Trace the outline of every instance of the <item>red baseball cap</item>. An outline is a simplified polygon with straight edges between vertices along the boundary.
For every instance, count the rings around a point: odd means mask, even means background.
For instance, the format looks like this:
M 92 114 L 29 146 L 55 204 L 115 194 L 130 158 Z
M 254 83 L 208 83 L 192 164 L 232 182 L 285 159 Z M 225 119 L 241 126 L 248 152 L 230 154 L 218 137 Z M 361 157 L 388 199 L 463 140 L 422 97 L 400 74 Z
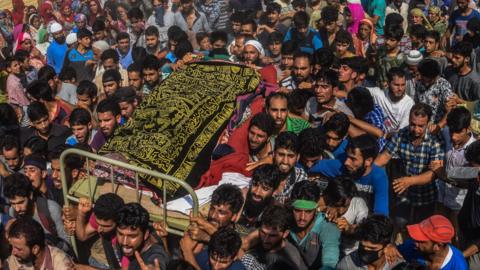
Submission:
M 451 222 L 445 217 L 441 215 L 434 215 L 417 224 L 409 225 L 407 227 L 408 232 L 411 238 L 416 241 L 431 241 L 439 243 L 449 243 L 454 236 L 455 232 L 454 228 Z

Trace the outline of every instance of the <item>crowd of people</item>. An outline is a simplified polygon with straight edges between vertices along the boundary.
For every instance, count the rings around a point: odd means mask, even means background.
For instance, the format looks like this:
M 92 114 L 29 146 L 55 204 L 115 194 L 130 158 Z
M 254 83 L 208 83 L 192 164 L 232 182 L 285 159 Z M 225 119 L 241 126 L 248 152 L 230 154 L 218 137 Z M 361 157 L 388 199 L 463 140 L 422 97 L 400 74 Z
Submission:
M 480 14 L 476 0 L 60 0 L 39 0 L 36 6 L 26 6 L 22 0 L 12 0 L 13 9 L 0 12 L 0 269 L 205 269 L 370 269 L 456 269 L 480 269 L 480 128 Z M 164 222 L 152 222 L 151 214 L 142 204 L 128 201 L 114 193 L 104 193 L 94 201 L 84 198 L 66 207 L 61 176 L 60 154 L 71 147 L 97 154 L 121 126 L 135 119 L 135 113 L 169 76 L 198 61 L 245 65 L 257 71 L 264 93 L 252 95 L 220 137 L 197 188 L 214 187 L 205 215 L 191 216 L 183 237 L 171 234 Z M 64 164 L 68 184 L 90 179 L 87 160 L 77 155 L 68 155 Z

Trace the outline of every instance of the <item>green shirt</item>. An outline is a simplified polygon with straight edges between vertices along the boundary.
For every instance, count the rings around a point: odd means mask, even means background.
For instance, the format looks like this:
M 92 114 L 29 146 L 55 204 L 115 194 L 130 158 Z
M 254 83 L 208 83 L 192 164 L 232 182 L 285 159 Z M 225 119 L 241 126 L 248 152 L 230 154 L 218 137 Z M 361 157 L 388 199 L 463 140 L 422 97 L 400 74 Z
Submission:
M 292 132 L 298 135 L 303 130 L 311 127 L 309 122 L 303 119 L 299 118 L 297 118 L 287 117 L 286 121 L 287 127 L 287 131 Z

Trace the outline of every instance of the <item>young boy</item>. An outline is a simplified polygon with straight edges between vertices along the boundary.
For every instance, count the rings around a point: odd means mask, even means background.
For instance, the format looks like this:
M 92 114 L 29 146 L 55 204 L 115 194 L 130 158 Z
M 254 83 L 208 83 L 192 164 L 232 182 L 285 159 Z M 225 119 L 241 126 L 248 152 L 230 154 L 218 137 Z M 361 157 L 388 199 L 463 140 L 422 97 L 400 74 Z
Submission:
M 26 95 L 24 85 L 22 84 L 22 80 L 26 80 L 22 75 L 22 68 L 20 62 L 17 58 L 10 57 L 6 59 L 7 67 L 7 72 L 9 73 L 6 84 L 8 101 L 9 104 L 15 104 L 21 106 L 28 106 L 30 102 Z M 26 83 L 26 81 L 23 82 Z
M 70 66 L 74 68 L 77 74 L 77 78 L 79 81 L 86 80 L 93 80 L 94 76 L 93 67 L 96 63 L 91 45 L 92 38 L 92 34 L 89 30 L 85 29 L 80 29 L 77 33 L 77 41 L 78 43 L 76 48 L 70 50 L 66 56 L 65 62 L 64 66 Z
M 91 111 L 94 111 L 96 106 L 97 100 L 97 88 L 96 86 L 93 82 L 85 80 L 80 82 L 77 88 L 76 92 L 77 102 L 77 106 Z
M 77 108 L 72 111 L 70 117 L 69 122 L 73 135 L 67 138 L 66 143 L 68 145 L 75 145 L 79 143 L 86 143 L 90 145 L 95 134 L 97 132 L 95 128 L 94 130 L 92 124 L 92 119 L 91 115 L 89 111 L 83 108 Z

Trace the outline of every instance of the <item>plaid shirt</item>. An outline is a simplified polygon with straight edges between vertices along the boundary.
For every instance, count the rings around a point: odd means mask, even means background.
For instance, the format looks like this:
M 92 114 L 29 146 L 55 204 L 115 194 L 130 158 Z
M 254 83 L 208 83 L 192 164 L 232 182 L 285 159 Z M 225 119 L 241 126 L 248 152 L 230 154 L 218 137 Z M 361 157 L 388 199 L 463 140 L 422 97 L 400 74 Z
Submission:
M 429 105 L 432 109 L 433 115 L 432 114 L 433 123 L 439 123 L 446 113 L 445 106 L 448 99 L 454 94 L 450 83 L 446 79 L 439 77 L 434 84 L 433 84 L 428 88 L 425 87 L 423 83 L 420 82 L 416 83 L 415 94 L 414 99 L 416 103 L 421 102 Z
M 420 145 L 415 146 L 410 142 L 414 139 L 410 135 L 409 127 L 405 127 L 398 132 L 386 145 L 386 149 L 391 156 L 399 156 L 405 166 L 407 176 L 419 175 L 429 170 L 428 165 L 435 160 L 444 160 L 445 156 L 443 140 L 441 136 L 435 136 L 428 133 L 425 135 Z M 411 186 L 408 190 L 408 198 L 413 206 L 418 206 L 427 205 L 435 202 L 437 190 L 434 181 L 427 184 L 419 186 Z
M 281 193 L 274 195 L 274 199 L 278 202 L 284 204 L 285 204 L 287 200 L 289 197 L 295 183 L 305 180 L 308 180 L 308 176 L 303 168 L 295 167 L 294 168 L 291 173 L 287 176 L 284 189 Z
M 385 116 L 381 108 L 378 104 L 375 104 L 373 110 L 368 113 L 367 114 L 364 118 L 364 121 L 380 129 L 384 132 L 386 132 L 386 129 L 384 124 L 385 120 Z M 382 150 L 386 143 L 386 141 L 384 137 L 382 137 L 378 139 L 380 150 L 381 148 Z

